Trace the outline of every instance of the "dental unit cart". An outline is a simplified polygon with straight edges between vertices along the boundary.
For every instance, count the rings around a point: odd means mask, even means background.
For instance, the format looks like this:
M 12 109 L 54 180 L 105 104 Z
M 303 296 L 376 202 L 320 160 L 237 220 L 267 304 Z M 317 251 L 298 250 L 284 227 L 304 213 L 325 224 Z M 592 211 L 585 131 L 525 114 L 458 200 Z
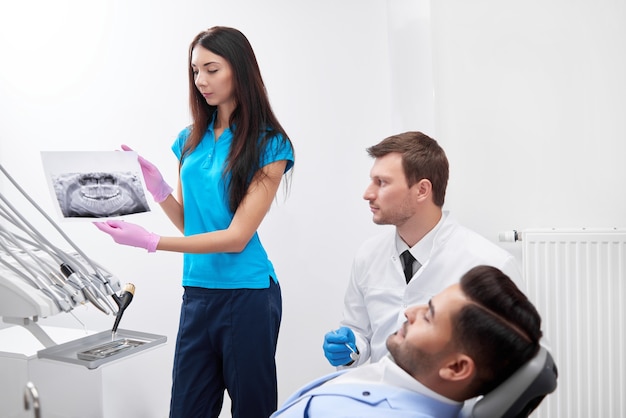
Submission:
M 41 234 L 4 195 L 0 192 L 0 316 L 5 326 L 0 326 L 0 414 L 2 418 L 26 418 L 37 416 L 44 418 L 118 418 L 165 417 L 169 406 L 169 382 L 160 375 L 169 372 L 169 367 L 162 367 L 166 336 L 117 328 L 121 315 L 132 299 L 135 287 L 128 283 L 123 289 L 120 280 L 81 251 L 45 213 L 41 210 L 0 165 L 0 170 L 21 193 L 46 219 L 74 250 L 67 252 L 50 243 L 49 234 Z M 105 313 L 116 315 L 114 329 L 97 332 L 80 329 L 40 326 L 39 319 L 63 313 L 72 313 L 73 308 L 89 303 Z

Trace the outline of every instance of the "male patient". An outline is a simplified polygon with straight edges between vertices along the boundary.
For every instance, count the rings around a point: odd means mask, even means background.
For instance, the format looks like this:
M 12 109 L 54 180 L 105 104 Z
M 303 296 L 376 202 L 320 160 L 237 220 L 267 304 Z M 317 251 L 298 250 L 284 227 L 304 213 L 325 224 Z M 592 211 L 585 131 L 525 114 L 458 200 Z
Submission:
M 481 265 L 471 269 L 460 280 L 430 299 L 427 305 L 409 307 L 405 312 L 406 321 L 398 331 L 388 337 L 386 343 L 389 353 L 378 362 L 336 372 L 311 383 L 291 396 L 272 417 L 288 418 L 293 417 L 327 418 L 340 417 L 457 417 L 464 401 L 486 393 L 501 383 L 537 353 L 541 336 L 541 318 L 533 305 L 508 276 L 495 267 Z

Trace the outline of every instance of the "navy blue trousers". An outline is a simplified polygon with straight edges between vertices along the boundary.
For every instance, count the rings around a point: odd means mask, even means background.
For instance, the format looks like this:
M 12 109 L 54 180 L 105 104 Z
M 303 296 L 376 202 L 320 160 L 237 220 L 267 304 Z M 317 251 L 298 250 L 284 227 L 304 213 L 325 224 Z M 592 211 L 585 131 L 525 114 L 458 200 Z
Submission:
M 271 279 L 267 289 L 210 289 L 185 286 L 174 360 L 170 418 L 217 418 L 222 408 L 224 390 L 227 390 L 232 402 L 232 418 L 268 418 L 277 408 L 277 386 L 275 356 L 282 313 L 282 300 L 280 286 Z

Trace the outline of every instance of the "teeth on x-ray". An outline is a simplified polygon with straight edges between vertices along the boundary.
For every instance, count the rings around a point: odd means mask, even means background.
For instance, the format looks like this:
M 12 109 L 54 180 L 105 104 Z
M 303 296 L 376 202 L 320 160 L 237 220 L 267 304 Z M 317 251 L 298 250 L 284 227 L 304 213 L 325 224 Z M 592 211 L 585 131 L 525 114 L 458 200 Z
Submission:
M 64 217 L 102 217 L 119 216 L 148 211 L 149 210 L 142 187 L 137 174 L 129 172 L 96 172 L 92 173 L 65 173 L 52 178 L 55 193 Z

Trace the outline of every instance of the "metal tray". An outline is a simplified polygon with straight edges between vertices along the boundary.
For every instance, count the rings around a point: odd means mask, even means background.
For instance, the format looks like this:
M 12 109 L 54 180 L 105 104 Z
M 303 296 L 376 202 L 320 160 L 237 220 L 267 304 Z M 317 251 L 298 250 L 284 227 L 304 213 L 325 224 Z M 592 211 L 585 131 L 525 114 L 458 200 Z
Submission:
M 148 341 L 124 338 L 122 339 L 116 339 L 77 353 L 77 357 L 82 360 L 97 360 L 117 355 L 122 351 L 145 344 Z
M 165 343 L 167 339 L 165 336 L 128 330 L 119 329 L 113 339 L 111 331 L 105 331 L 41 350 L 37 352 L 37 357 L 81 365 L 93 370 L 102 365 Z

